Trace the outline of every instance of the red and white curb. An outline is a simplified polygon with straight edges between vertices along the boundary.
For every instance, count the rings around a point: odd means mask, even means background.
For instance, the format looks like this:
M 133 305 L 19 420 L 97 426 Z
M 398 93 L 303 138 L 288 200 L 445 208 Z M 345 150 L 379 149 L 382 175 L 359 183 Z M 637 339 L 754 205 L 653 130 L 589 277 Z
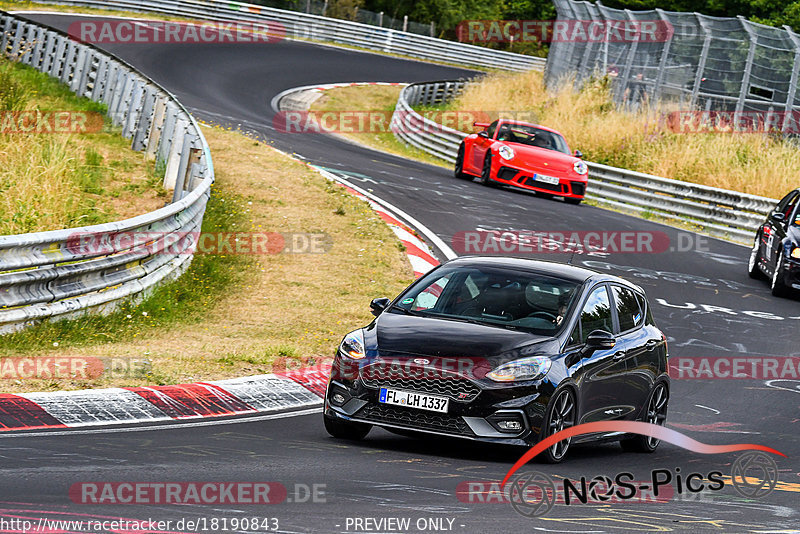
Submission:
M 215 381 L 176 385 L 101 389 L 42 393 L 0 394 L 0 431 L 52 428 L 71 428 L 138 423 L 146 423 L 264 413 L 321 406 L 331 364 L 327 362 L 313 367 L 271 374 Z

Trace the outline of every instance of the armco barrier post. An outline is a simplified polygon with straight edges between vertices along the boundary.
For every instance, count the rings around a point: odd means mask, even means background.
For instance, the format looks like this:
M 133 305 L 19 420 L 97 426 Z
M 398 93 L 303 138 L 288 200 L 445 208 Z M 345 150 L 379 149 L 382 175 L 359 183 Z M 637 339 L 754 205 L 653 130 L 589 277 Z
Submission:
M 145 89 L 140 113 L 133 134 L 131 147 L 135 151 L 144 151 L 147 147 L 147 138 L 151 130 L 151 126 L 153 118 L 155 103 L 157 96 L 156 90 L 153 86 L 148 84 Z
M 170 140 L 170 149 L 163 185 L 164 189 L 178 189 L 176 184 L 181 170 L 181 162 L 183 158 L 183 149 L 187 135 L 188 125 L 188 121 L 178 118 Z
M 164 124 L 166 112 L 166 99 L 161 95 L 156 93 L 153 113 L 149 131 L 147 135 L 147 143 L 145 152 L 147 159 L 155 159 L 157 153 Z
M 172 202 L 176 202 L 183 198 L 185 191 L 187 175 L 189 174 L 191 157 L 192 146 L 195 136 L 192 132 L 187 130 L 187 133 L 183 136 L 183 140 L 179 162 L 177 166 L 176 181 L 174 185 L 173 198 Z
M 178 108 L 171 102 L 167 102 L 166 114 L 163 127 L 161 132 L 158 151 L 158 159 L 168 165 L 173 144 L 177 136 L 178 121 Z M 165 175 L 164 184 L 165 188 L 170 181 L 174 185 L 174 177 L 169 181 Z
M 130 98 L 126 106 L 122 132 L 123 137 L 132 140 L 134 129 L 142 109 L 142 105 L 144 96 L 144 81 L 134 80 Z

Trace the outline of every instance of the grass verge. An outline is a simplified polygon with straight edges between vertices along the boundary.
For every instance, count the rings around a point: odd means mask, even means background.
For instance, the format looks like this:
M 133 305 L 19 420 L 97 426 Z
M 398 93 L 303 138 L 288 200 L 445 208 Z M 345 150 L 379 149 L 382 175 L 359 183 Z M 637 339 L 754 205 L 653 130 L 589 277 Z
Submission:
M 94 380 L 7 380 L 2 383 L 5 392 L 179 383 L 270 372 L 276 367 L 307 365 L 331 356 L 343 334 L 370 321 L 369 300 L 377 296 L 393 296 L 413 279 L 413 273 L 393 233 L 367 205 L 306 166 L 259 142 L 234 132 L 215 128 L 205 130 L 214 158 L 217 179 L 204 223 L 205 231 L 326 233 L 333 247 L 325 254 L 277 254 L 258 256 L 198 255 L 182 278 L 159 289 L 147 300 L 138 304 L 130 303 L 114 314 L 40 324 L 34 328 L 0 338 L 0 354 L 6 357 L 58 357 L 113 358 L 122 362 L 138 362 L 126 372 L 106 373 Z
M 383 120 L 375 124 L 374 131 L 365 132 L 339 133 L 338 135 L 357 143 L 392 154 L 413 159 L 437 166 L 446 167 L 450 165 L 427 153 L 399 140 L 390 130 L 390 120 L 402 87 L 398 86 L 388 86 L 364 85 L 329 89 L 324 91 L 323 95 L 312 104 L 310 111 L 314 113 L 333 112 L 360 112 L 367 111 L 380 116 Z
M 105 106 L 76 96 L 56 80 L 29 67 L 0 58 L 0 236 L 96 224 L 135 216 L 162 207 L 167 197 L 152 166 L 142 155 L 130 150 L 129 141 L 121 137 L 121 129 L 112 126 L 105 116 Z M 23 121 L 22 117 L 28 112 L 39 113 L 71 112 L 84 117 L 96 118 L 97 131 L 93 133 L 49 133 L 44 126 L 35 125 L 35 132 L 23 131 L 35 124 L 32 120 Z

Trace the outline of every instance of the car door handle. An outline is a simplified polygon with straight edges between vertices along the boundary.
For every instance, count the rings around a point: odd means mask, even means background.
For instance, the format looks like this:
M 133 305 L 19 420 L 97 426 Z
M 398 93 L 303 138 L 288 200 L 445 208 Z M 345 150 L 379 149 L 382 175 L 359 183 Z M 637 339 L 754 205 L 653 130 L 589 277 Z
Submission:
M 623 359 L 626 356 L 627 352 L 628 351 L 622 350 L 615 352 L 612 359 L 617 360 Z
M 654 349 L 658 346 L 658 341 L 654 340 L 649 340 L 645 345 L 646 350 L 650 351 Z

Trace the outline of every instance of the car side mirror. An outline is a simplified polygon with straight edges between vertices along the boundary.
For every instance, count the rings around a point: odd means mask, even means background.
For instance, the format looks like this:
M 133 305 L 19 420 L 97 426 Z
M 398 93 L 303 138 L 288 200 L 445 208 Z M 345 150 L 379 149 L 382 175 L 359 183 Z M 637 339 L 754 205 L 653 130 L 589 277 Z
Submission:
M 613 348 L 616 344 L 616 340 L 612 334 L 603 330 L 594 330 L 588 335 L 584 349 L 584 357 L 589 355 L 597 350 L 605 350 Z
M 478 133 L 479 137 L 480 136 L 488 139 L 489 137 L 488 132 L 484 130 L 479 132 Z
M 391 300 L 387 298 L 376 298 L 371 301 L 370 306 L 370 310 L 372 314 L 376 317 L 380 315 L 386 308 L 391 302 Z
M 780 223 L 784 222 L 785 219 L 785 215 L 781 212 L 774 212 L 770 215 L 770 219 L 774 222 Z
M 582 158 L 583 157 L 583 153 L 579 150 L 575 150 L 574 152 L 574 156 L 578 158 Z

